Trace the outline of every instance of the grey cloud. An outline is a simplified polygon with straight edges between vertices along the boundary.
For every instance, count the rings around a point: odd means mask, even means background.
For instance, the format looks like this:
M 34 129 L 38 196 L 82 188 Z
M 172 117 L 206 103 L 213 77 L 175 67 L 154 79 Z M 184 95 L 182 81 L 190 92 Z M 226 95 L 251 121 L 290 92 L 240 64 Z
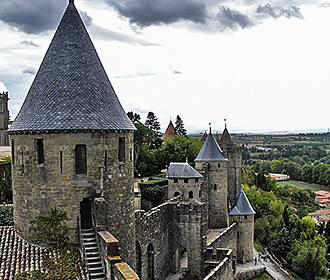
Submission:
M 34 75 L 36 74 L 36 70 L 34 68 L 30 67 L 26 67 L 26 68 L 22 70 L 22 72 L 23 74 Z
M 18 29 L 19 30 L 29 34 L 39 34 L 43 32 L 55 29 L 60 20 L 64 10 L 68 2 L 67 0 L 2 0 L 0 12 L 0 20 L 9 25 Z M 92 22 L 92 18 L 88 16 L 87 12 L 80 11 L 82 17 L 86 25 L 90 25 Z
M 174 74 L 182 74 L 182 72 L 178 70 L 175 70 L 174 68 L 173 73 Z
M 96 25 L 92 25 L 90 28 L 91 33 L 97 38 L 104 40 L 118 41 L 124 43 L 136 45 L 147 46 L 159 46 L 158 44 L 147 41 L 137 37 L 138 36 L 133 36 L 122 33 L 116 32 Z
M 120 15 L 129 19 L 130 23 L 141 27 L 145 27 L 153 25 L 165 24 L 169 24 L 177 22 L 181 20 L 189 21 L 199 23 L 205 23 L 207 16 L 207 10 L 205 5 L 202 1 L 194 0 L 137 0 L 106 0 L 107 3 L 117 11 Z
M 302 19 L 304 17 L 303 16 L 300 11 L 300 8 L 296 6 L 292 6 L 287 8 L 277 6 L 273 6 L 269 3 L 262 6 L 263 5 L 258 6 L 256 13 L 259 14 L 273 17 L 274 18 L 285 17 L 289 18 L 294 17 Z
M 24 40 L 26 41 L 22 41 L 18 44 L 23 45 L 29 47 L 33 47 L 37 48 L 41 46 L 40 45 L 32 41 L 28 41 Z
M 237 27 L 246 28 L 253 26 L 254 24 L 253 22 L 248 15 L 244 14 L 237 10 L 229 8 L 230 7 L 221 6 L 219 11 L 217 15 L 217 19 L 221 25 L 225 28 L 236 29 Z

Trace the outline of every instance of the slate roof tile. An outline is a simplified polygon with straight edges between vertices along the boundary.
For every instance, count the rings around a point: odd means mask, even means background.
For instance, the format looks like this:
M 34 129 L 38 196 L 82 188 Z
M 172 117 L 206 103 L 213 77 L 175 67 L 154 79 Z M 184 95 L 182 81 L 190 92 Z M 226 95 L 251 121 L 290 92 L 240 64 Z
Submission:
M 196 159 L 195 160 L 196 162 L 200 161 L 207 162 L 219 161 L 223 161 L 227 160 L 224 156 L 222 151 L 220 147 L 211 132 L 210 132 L 205 141 Z
M 203 176 L 197 171 L 187 163 L 170 163 L 170 165 L 168 169 L 168 178 L 203 178 Z

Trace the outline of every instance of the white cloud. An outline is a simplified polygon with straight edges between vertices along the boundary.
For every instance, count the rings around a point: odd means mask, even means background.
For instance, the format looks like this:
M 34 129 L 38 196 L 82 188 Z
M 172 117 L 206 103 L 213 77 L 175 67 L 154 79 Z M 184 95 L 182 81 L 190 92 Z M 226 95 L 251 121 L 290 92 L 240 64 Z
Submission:
M 3 82 L 0 81 L 0 93 L 3 92 L 7 92 L 8 90 Z

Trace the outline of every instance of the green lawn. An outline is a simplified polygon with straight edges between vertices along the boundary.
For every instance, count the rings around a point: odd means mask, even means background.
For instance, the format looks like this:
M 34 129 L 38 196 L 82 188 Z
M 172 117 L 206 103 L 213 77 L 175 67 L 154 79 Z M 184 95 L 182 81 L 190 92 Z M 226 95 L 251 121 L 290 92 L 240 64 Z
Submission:
M 278 182 L 276 183 L 280 186 L 287 185 L 291 187 L 295 187 L 301 190 L 309 190 L 313 191 L 328 190 L 330 191 L 329 189 L 328 189 L 324 186 L 319 185 L 315 184 L 311 184 L 306 182 L 290 180 L 291 181 L 284 181 Z

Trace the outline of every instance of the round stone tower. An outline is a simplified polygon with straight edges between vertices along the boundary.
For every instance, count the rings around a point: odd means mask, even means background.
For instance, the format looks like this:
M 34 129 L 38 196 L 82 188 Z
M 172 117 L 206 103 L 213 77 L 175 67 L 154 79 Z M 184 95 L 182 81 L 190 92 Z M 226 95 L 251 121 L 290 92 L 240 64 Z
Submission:
M 212 134 L 210 128 L 210 132 L 205 141 L 200 152 L 195 160 L 196 164 L 196 169 L 200 171 L 204 171 L 205 183 L 207 188 L 203 190 L 209 192 L 205 196 L 208 202 L 208 206 L 209 228 L 221 228 L 228 227 L 229 223 L 228 210 L 228 203 L 227 201 L 228 197 L 227 178 L 228 160 L 224 156 L 220 147 Z
M 15 229 L 26 239 L 31 239 L 30 222 L 42 213 L 54 207 L 64 210 L 67 214 L 70 239 L 73 243 L 78 243 L 78 223 L 83 228 L 95 227 L 95 221 L 102 218 L 105 229 L 111 232 L 121 243 L 121 255 L 124 260 L 134 267 L 135 263 L 135 226 L 133 200 L 133 132 L 135 128 L 126 115 L 106 74 L 73 0 L 70 0 L 69 4 L 21 109 L 9 131 L 11 138 L 13 157 L 12 162 Z M 104 200 L 103 218 L 98 217 L 94 200 Z
M 237 258 L 237 262 L 245 264 L 243 263 L 249 262 L 253 260 L 254 236 L 254 218 L 255 212 L 252 207 L 246 195 L 243 190 L 241 190 L 235 207 L 231 210 L 230 215 L 229 213 L 231 222 L 237 222 L 237 253 L 236 251 Z

